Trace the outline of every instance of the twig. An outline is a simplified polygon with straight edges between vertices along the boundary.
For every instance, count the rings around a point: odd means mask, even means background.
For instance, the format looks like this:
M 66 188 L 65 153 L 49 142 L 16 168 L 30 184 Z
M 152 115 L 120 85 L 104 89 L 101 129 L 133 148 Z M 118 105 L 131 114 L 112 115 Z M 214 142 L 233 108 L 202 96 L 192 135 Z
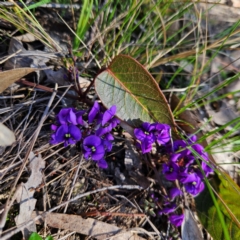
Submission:
M 38 127 L 34 133 L 34 135 L 30 145 L 28 149 L 24 160 L 22 163 L 22 165 L 16 178 L 13 186 L 9 194 L 9 197 L 7 201 L 6 205 L 9 205 L 11 201 L 11 197 L 16 190 L 16 186 L 19 179 L 22 173 L 22 172 L 26 165 L 27 164 L 30 153 L 32 150 L 34 146 L 35 142 L 36 141 L 40 131 L 44 122 L 48 116 L 49 110 L 52 103 L 56 95 L 56 92 L 54 92 L 51 97 L 47 105 L 40 121 Z M 3 222 L 1 223 L 5 225 L 6 220 L 6 218 L 2 220 Z M 55 89 L 57 89 L 57 83 L 55 86 Z M 1 231 L 0 233 L 1 235 Z
M 97 216 L 114 216 L 129 217 L 134 218 L 145 217 L 147 216 L 143 213 L 129 213 L 113 212 L 103 212 L 95 210 L 96 211 L 88 212 L 80 215 L 84 217 Z
M 26 227 L 36 221 L 45 216 L 47 212 L 52 212 L 62 207 L 68 203 L 73 202 L 88 195 L 93 194 L 100 192 L 109 190 L 124 189 L 132 190 L 134 189 L 143 190 L 143 188 L 137 185 L 118 185 L 114 186 L 106 187 L 99 189 L 95 190 L 78 195 L 75 197 L 55 207 L 48 210 L 49 211 L 44 212 L 33 219 L 23 224 L 18 226 L 19 227 L 12 230 L 8 230 L 4 232 L 6 234 L 1 237 L 1 240 L 7 240 L 11 238 L 14 235 L 19 232 Z

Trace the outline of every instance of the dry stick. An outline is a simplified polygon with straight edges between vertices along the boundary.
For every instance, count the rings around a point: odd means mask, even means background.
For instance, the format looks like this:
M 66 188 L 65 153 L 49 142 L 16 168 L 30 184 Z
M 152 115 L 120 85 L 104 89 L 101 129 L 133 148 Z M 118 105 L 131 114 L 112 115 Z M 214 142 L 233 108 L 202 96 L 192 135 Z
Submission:
M 124 199 L 128 202 L 134 207 L 139 210 L 142 214 L 144 214 L 145 218 L 149 223 L 152 227 L 155 232 L 158 236 L 160 235 L 159 231 L 158 231 L 150 220 L 148 216 L 145 216 L 147 215 L 143 213 L 142 209 L 136 204 L 136 205 L 124 196 L 122 195 L 116 195 L 116 196 Z M 136 202 L 135 199 L 134 201 Z
M 77 96 L 75 96 L 71 94 L 64 94 L 65 92 L 63 93 L 54 89 L 47 87 L 46 86 L 34 83 L 24 80 L 20 80 L 15 83 L 22 84 L 33 87 L 39 89 L 44 90 L 44 91 L 52 93 L 52 92 L 56 91 L 57 94 L 63 95 L 74 100 L 79 100 L 79 97 Z
M 159 238 L 160 239 L 161 239 L 161 235 L 157 228 L 156 228 L 150 219 L 149 216 L 146 216 L 146 219 L 147 221 L 155 232 Z M 140 212 L 144 212 L 143 211 L 140 207 L 135 200 L 134 200 L 137 207 Z
M 73 198 L 55 207 L 48 210 L 49 211 L 44 212 L 40 215 L 36 216 L 34 219 L 30 220 L 27 222 L 18 226 L 19 227 L 15 229 L 10 232 L 8 231 L 10 230 L 5 231 L 6 234 L 0 238 L 2 239 L 0 240 L 6 240 L 10 239 L 13 235 L 19 232 L 23 229 L 27 227 L 27 226 L 40 219 L 40 218 L 44 218 L 46 215 L 46 214 L 54 211 L 64 206 L 64 205 L 77 200 L 86 196 L 100 192 L 109 190 L 122 189 L 126 189 L 131 190 L 136 189 L 141 190 L 145 189 L 137 185 L 117 185 L 115 186 L 106 187 L 99 189 L 95 190 L 81 194 L 80 194 Z
M 4 63 L 6 61 L 16 55 L 22 51 L 20 48 L 19 50 L 18 50 L 14 53 L 8 56 L 1 61 L 0 60 L 0 64 Z
M 95 210 L 95 211 L 90 212 L 80 215 L 84 217 L 97 216 L 115 216 L 126 217 L 137 218 L 141 217 L 145 217 L 147 216 L 143 213 L 130 213 L 114 212 L 104 212 Z
M 23 98 L 26 96 L 23 94 L 19 95 L 15 95 L 9 96 L 0 96 L 0 99 L 14 99 L 19 98 Z
M 81 158 L 78 165 L 77 171 L 75 173 L 74 180 L 73 180 L 71 188 L 69 193 L 67 201 L 68 200 L 70 200 L 73 190 L 74 187 L 77 179 L 80 168 L 80 166 L 83 164 L 81 164 L 83 159 L 83 155 L 81 155 Z M 64 213 L 66 213 L 68 205 L 67 203 L 64 210 Z
M 34 100 L 28 101 L 23 103 L 17 104 L 15 106 L 3 108 L 4 109 L 0 109 L 0 114 L 7 113 L 5 112 L 12 111 L 13 109 L 17 109 L 16 108 L 25 106 L 36 103 L 42 102 L 49 99 L 49 97 L 43 97 L 45 98 Z
M 44 112 L 40 121 L 39 125 L 34 134 L 34 136 L 26 154 L 26 156 L 23 162 L 18 174 L 14 183 L 14 185 L 10 192 L 9 197 L 6 204 L 7 206 L 9 205 L 11 200 L 11 196 L 13 195 L 13 192 L 15 192 L 17 183 L 22 173 L 22 172 L 26 165 L 28 161 L 28 158 L 34 146 L 35 142 L 36 141 L 42 126 L 48 115 L 49 110 L 56 95 L 56 91 L 52 94 L 52 95 Z M 2 229 L 5 224 L 6 220 L 6 217 L 1 219 L 0 232 L 0 236 L 2 233 Z M 58 85 L 56 84 L 55 86 L 55 90 L 56 90 Z M 7 211 L 5 212 L 8 212 L 8 209 L 6 209 Z

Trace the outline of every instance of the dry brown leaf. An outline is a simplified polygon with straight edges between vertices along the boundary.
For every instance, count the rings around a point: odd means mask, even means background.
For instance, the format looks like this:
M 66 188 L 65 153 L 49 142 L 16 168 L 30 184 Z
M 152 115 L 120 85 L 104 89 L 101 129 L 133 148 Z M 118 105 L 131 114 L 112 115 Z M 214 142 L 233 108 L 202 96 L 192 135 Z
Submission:
M 110 239 L 117 240 L 124 240 L 128 239 L 135 240 L 144 240 L 144 239 L 130 232 L 126 232 L 122 234 L 121 233 L 117 236 L 113 236 L 118 233 L 122 231 L 121 230 L 121 229 L 114 225 L 106 223 L 90 218 L 84 219 L 80 216 L 78 215 L 74 215 L 57 213 L 53 213 L 49 212 L 44 215 L 44 219 L 46 223 L 46 224 L 54 228 L 63 229 L 73 231 L 89 236 L 91 236 L 99 240 L 104 240 L 108 237 L 112 236 Z M 34 218 L 39 214 L 41 214 L 41 212 L 38 213 L 34 212 L 32 214 L 32 218 Z M 37 224 L 41 224 L 44 222 L 40 219 L 37 223 Z
M 232 107 L 227 101 L 223 99 L 215 103 L 212 103 L 212 105 L 208 104 L 207 103 L 205 107 L 207 111 L 207 112 L 214 122 L 218 125 L 224 125 L 238 117 L 238 114 L 234 111 Z M 231 130 L 236 124 L 236 123 L 227 127 L 226 129 Z M 235 131 L 234 134 L 235 134 L 239 131 Z M 213 107 L 214 105 L 214 109 Z
M 4 147 L 12 145 L 15 141 L 16 140 L 15 137 L 14 133 L 8 128 L 4 125 L 5 124 L 0 123 L 0 146 Z
M 14 69 L 6 71 L 0 72 L 0 93 L 2 93 L 5 89 L 18 80 L 23 77 L 30 73 L 34 72 L 35 71 L 39 69 L 29 68 L 16 68 L 18 69 Z
M 17 201 L 20 205 L 19 215 L 15 217 L 15 221 L 17 226 L 26 222 L 27 222 L 32 219 L 31 216 L 32 213 L 35 208 L 35 205 L 37 200 L 33 198 L 34 193 L 36 188 L 42 183 L 42 175 L 41 170 L 45 167 L 45 163 L 41 156 L 36 157 L 32 151 L 29 156 L 29 162 L 30 162 L 29 166 L 31 170 L 31 174 L 27 182 L 26 183 L 22 183 L 16 194 L 16 197 Z M 36 232 L 36 226 L 33 222 L 33 224 L 26 226 L 22 231 L 23 235 L 27 240 L 31 232 Z
M 33 34 L 29 33 L 25 33 L 25 34 L 19 36 L 15 36 L 14 38 L 22 42 L 32 42 L 38 40 Z

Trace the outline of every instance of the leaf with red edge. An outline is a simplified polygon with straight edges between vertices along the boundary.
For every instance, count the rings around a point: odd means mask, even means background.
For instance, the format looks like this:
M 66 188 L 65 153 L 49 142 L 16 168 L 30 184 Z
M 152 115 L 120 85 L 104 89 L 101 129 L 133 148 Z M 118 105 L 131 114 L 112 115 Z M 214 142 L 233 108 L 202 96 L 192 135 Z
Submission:
M 127 55 L 119 55 L 114 58 L 109 67 L 98 75 L 95 80 L 95 88 L 98 95 L 104 105 L 109 108 L 113 105 L 117 105 L 117 113 L 115 115 L 132 127 L 138 127 L 143 122 L 158 122 L 168 124 L 175 130 L 175 124 L 173 116 L 165 97 L 161 91 L 157 83 L 151 75 L 139 62 Z

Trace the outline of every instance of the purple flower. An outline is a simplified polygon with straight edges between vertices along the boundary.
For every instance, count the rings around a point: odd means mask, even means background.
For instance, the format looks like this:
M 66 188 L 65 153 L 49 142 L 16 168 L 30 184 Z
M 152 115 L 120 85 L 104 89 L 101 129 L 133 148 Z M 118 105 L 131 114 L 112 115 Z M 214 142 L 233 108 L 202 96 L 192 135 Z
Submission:
M 163 164 L 163 169 L 162 171 L 164 175 L 167 180 L 173 181 L 177 179 L 178 179 L 179 173 L 179 166 L 173 162 L 169 162 L 168 164 Z
M 86 111 L 82 110 L 81 110 L 77 112 L 76 111 L 76 115 L 77 123 L 85 127 L 88 127 L 88 124 L 84 121 L 82 117 Z
M 179 215 L 175 214 L 171 214 L 170 216 L 169 214 L 169 219 L 171 223 L 172 224 L 177 227 L 181 226 L 182 223 L 184 219 L 184 214 Z
M 138 128 L 134 129 L 134 132 L 135 136 L 138 140 L 143 141 L 146 139 L 150 142 L 153 143 L 154 141 L 154 135 L 152 131 L 153 131 L 155 127 L 151 124 L 147 122 L 144 122 L 141 127 L 142 128 Z
M 77 119 L 75 111 L 77 111 L 73 108 L 64 108 L 63 110 L 62 108 L 57 116 L 58 120 L 60 124 L 70 124 L 77 125 Z
M 194 156 L 189 155 L 185 154 L 188 152 L 185 151 L 183 152 L 182 152 L 174 154 L 171 155 L 170 160 L 175 163 L 184 170 L 186 168 L 190 166 L 190 164 L 194 163 L 195 159 Z
M 106 159 L 101 158 L 103 159 L 98 160 L 97 163 L 98 167 L 105 169 L 109 166 L 108 165 L 106 161 L 104 160 Z
M 110 123 L 108 122 L 113 119 L 117 109 L 115 105 L 113 105 L 110 109 L 106 110 L 104 114 L 103 113 L 102 121 L 102 125 L 103 127 L 106 123 Z
M 166 124 L 155 123 L 151 125 L 154 126 L 154 133 L 155 139 L 159 145 L 160 144 L 163 145 L 167 143 L 168 141 L 169 143 L 170 137 L 170 126 Z
M 59 127 L 55 126 L 57 125 L 52 125 L 51 129 L 55 131 L 56 132 L 52 134 L 52 138 L 50 142 L 52 144 L 56 144 L 62 142 L 64 142 L 64 146 L 66 147 L 70 144 L 74 144 L 81 139 L 81 132 L 79 128 L 74 125 L 68 125 L 64 124 Z
M 178 188 L 174 187 L 175 188 L 171 188 L 169 192 L 169 195 L 170 199 L 173 199 L 178 196 L 182 195 L 182 191 Z
M 167 203 L 162 210 L 159 211 L 159 214 L 163 214 L 161 213 L 167 214 L 171 213 L 175 211 L 177 207 L 175 203 Z
M 100 137 L 93 135 L 89 135 L 91 136 L 86 137 L 83 142 L 83 147 L 84 157 L 87 159 L 91 158 L 93 160 L 99 160 L 103 158 L 105 153 L 104 147 L 102 143 L 102 141 Z
M 141 148 L 142 152 L 143 153 L 147 153 L 151 151 L 152 149 L 152 142 L 148 139 L 144 139 L 141 143 L 137 143 L 137 147 Z
M 93 106 L 88 115 L 88 122 L 91 123 L 93 122 L 95 118 L 100 112 L 100 106 L 98 102 L 96 101 L 95 101 Z
M 198 195 L 198 194 L 204 190 L 204 183 L 201 181 L 197 182 L 192 182 L 184 184 L 184 186 L 187 192 L 193 195 L 194 196 Z
M 202 181 L 201 177 L 195 172 L 189 174 L 187 173 L 183 173 L 181 174 L 179 179 L 181 183 L 183 183 L 186 190 L 186 191 L 194 196 L 195 196 L 199 193 L 204 189 L 204 183 Z
M 202 160 L 201 166 L 202 170 L 206 173 L 205 174 L 207 178 L 209 174 L 213 172 L 213 170 L 210 164 L 208 163 L 207 165 L 207 162 L 203 161 Z
M 113 138 L 112 134 L 109 133 L 107 128 L 100 128 L 96 131 L 96 135 L 100 137 L 102 140 L 102 142 L 107 151 L 111 151 L 113 145 L 111 141 L 115 139 Z

